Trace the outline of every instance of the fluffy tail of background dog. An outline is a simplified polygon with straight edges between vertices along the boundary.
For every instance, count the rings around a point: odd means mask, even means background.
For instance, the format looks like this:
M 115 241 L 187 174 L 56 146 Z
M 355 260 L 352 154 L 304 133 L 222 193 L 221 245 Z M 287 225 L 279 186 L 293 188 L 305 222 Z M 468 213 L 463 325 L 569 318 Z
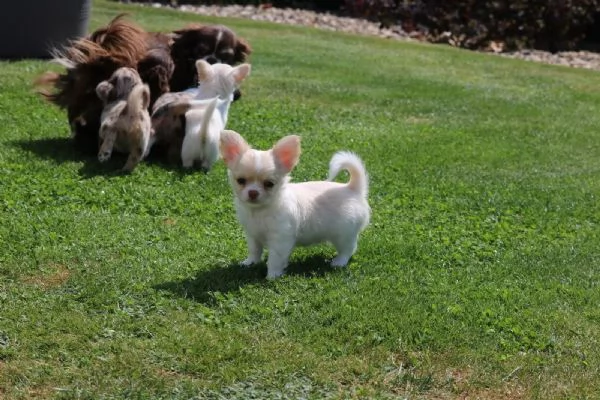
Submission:
M 207 106 L 203 113 L 202 120 L 199 130 L 199 135 L 200 141 L 202 146 L 206 146 L 208 130 L 211 121 L 212 115 L 216 108 L 218 98 L 214 98 Z
M 134 86 L 128 96 L 127 101 L 127 108 L 131 113 L 138 112 L 143 110 L 147 110 L 150 100 L 150 92 L 149 88 L 147 84 L 139 84 Z
M 338 175 L 341 170 L 347 170 L 350 175 L 350 179 L 347 185 L 350 189 L 359 193 L 366 198 L 368 194 L 368 176 L 363 162 L 357 155 L 351 152 L 343 151 L 335 153 L 330 162 L 328 180 L 331 181 Z

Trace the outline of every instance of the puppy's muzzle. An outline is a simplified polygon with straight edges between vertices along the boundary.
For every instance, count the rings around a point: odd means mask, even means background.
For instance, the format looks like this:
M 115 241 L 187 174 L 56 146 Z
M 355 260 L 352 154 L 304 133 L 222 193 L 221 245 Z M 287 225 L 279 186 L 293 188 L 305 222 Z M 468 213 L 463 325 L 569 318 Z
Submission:
M 249 190 L 248 193 L 248 197 L 250 201 L 254 202 L 258 199 L 259 195 L 259 192 L 256 190 Z

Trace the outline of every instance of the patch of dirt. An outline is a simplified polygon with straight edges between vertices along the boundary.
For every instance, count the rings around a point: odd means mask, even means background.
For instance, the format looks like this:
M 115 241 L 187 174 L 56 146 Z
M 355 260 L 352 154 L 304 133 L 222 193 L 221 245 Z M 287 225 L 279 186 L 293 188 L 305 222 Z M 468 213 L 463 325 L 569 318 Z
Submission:
M 43 273 L 39 275 L 30 276 L 23 278 L 22 282 L 28 284 L 32 285 L 37 286 L 44 289 L 50 289 L 61 286 L 68 280 L 71 274 L 67 267 L 61 264 L 56 264 L 49 267 L 51 273 Z

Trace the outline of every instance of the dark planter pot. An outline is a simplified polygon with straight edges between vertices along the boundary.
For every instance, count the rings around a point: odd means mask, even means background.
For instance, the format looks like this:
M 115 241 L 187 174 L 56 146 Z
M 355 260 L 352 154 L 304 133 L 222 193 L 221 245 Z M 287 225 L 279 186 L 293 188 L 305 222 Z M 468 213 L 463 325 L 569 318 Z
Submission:
M 3 0 L 2 11 L 0 15 L 0 58 L 16 59 L 21 58 L 46 58 L 51 56 L 50 51 L 53 47 L 67 44 L 68 40 L 85 35 L 87 31 L 92 0 Z

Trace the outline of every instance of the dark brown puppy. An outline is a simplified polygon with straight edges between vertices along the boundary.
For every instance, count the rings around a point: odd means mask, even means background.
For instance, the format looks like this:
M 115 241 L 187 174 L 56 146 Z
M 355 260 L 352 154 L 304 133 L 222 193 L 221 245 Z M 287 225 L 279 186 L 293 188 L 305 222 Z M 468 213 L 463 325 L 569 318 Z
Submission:
M 251 53 L 251 47 L 244 39 L 239 37 L 230 29 L 222 25 L 215 25 L 211 26 L 192 26 L 174 32 L 174 37 L 171 49 L 171 54 L 175 67 L 170 83 L 170 88 L 172 92 L 182 91 L 197 86 L 197 76 L 195 63 L 199 59 L 203 59 L 211 64 L 222 63 L 233 65 L 244 62 Z

